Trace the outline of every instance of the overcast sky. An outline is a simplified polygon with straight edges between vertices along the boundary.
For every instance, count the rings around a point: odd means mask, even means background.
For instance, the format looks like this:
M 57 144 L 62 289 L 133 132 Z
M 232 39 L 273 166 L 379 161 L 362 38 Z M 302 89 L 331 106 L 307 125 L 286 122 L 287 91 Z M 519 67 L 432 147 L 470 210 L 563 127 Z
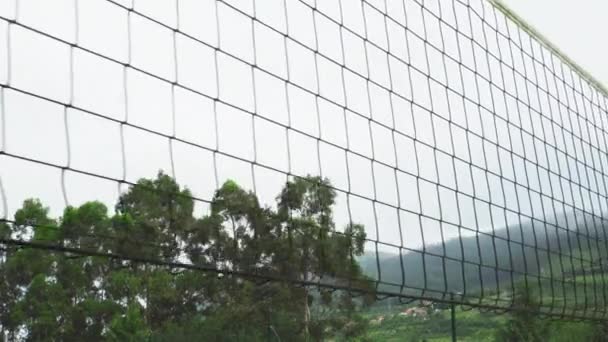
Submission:
M 534 27 L 561 50 L 606 87 L 608 83 L 608 46 L 605 42 L 605 35 L 608 30 L 608 22 L 605 18 L 608 14 L 608 2 L 603 0 L 583 0 L 579 1 L 559 0 L 537 0 L 533 1 L 521 0 L 502 0 L 509 6 L 521 17 Z
M 137 0 L 129 15 L 130 1 L 79 0 L 77 9 L 73 0 L 20 0 L 17 12 L 14 0 L 2 0 L 0 7 L 0 71 L 2 111 L 0 174 L 6 207 L 0 215 L 11 216 L 25 198 L 40 197 L 58 217 L 66 203 L 76 205 L 98 198 L 112 207 L 119 191 L 115 180 L 134 182 L 141 177 L 153 177 L 160 168 L 191 189 L 197 198 L 209 200 L 217 186 L 229 178 L 257 192 L 264 203 L 270 204 L 289 175 L 321 174 L 330 179 L 339 191 L 335 219 L 340 227 L 351 219 L 365 224 L 370 239 L 420 249 L 423 229 L 426 244 L 461 235 L 531 220 L 552 221 L 556 212 L 584 211 L 599 216 L 607 209 L 604 167 L 608 169 L 605 140 L 607 97 L 574 76 L 570 70 L 485 2 L 473 1 L 470 8 L 457 1 L 426 1 L 424 8 L 413 0 L 385 1 L 325 0 L 307 0 L 220 1 L 208 0 Z M 564 50 L 576 59 L 582 39 L 571 38 L 580 45 L 564 45 Z M 536 25 L 539 10 L 531 8 L 524 13 Z M 14 156 L 45 162 L 43 166 Z M 85 175 L 74 170 L 100 175 L 107 179 Z M 580 60 L 582 66 L 592 65 L 592 59 Z M 198 215 L 205 211 L 204 203 L 198 204 Z M 7 23 L 16 17 L 18 24 Z

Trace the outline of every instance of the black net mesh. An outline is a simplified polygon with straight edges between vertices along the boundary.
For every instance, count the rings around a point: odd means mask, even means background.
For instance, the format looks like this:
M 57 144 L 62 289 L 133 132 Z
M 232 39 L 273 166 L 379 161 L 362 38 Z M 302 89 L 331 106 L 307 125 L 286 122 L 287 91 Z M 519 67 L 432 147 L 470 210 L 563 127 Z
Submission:
M 517 283 L 539 291 L 540 312 L 563 317 L 604 318 L 606 314 L 606 233 L 608 149 L 606 143 L 607 95 L 489 3 L 477 0 L 425 1 L 210 0 L 53 2 L 34 9 L 30 2 L 5 0 L 0 7 L 0 215 L 6 223 L 16 223 L 15 211 L 26 197 L 39 197 L 55 212 L 93 198 L 113 206 L 116 197 L 143 177 L 153 177 L 161 169 L 189 189 L 197 213 L 207 213 L 215 190 L 230 178 L 271 206 L 286 181 L 313 175 L 328 178 L 336 195 L 333 218 L 339 235 L 349 223 L 362 223 L 366 232 L 365 253 L 357 259 L 374 284 L 373 289 L 360 288 L 351 282 L 338 285 L 332 276 L 298 280 L 282 273 L 234 272 L 246 277 L 363 292 L 392 297 L 440 300 L 489 309 L 510 308 Z M 27 234 L 3 236 L 2 243 L 74 254 L 95 255 L 167 266 L 217 272 L 228 272 L 179 257 L 179 245 L 159 245 L 130 236 L 131 243 L 168 250 L 164 259 L 33 241 Z M 53 229 L 52 225 L 28 222 L 37 229 Z M 90 239 L 117 239 L 98 232 Z

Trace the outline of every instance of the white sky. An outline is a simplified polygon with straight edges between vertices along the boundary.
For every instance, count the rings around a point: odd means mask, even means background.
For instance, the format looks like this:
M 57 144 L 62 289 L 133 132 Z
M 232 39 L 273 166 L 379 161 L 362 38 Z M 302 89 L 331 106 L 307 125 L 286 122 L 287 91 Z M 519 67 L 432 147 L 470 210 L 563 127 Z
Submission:
M 549 53 L 522 36 L 522 45 L 515 26 L 508 26 L 499 12 L 497 25 L 490 5 L 474 0 L 470 11 L 458 1 L 425 1 L 425 11 L 415 0 L 395 1 L 367 0 L 317 1 L 317 11 L 312 0 L 229 0 L 136 0 L 133 13 L 108 0 L 79 1 L 77 10 L 73 0 L 19 0 L 17 22 L 110 58 L 106 59 L 6 21 L 15 18 L 15 0 L 1 0 L 0 7 L 0 72 L 2 113 L 0 171 L 8 211 L 0 213 L 10 217 L 26 197 L 39 197 L 59 216 L 65 203 L 76 205 L 99 198 L 112 207 L 118 190 L 115 182 L 13 158 L 11 154 L 134 183 L 139 177 L 154 177 L 159 168 L 176 176 L 180 184 L 188 186 L 197 198 L 209 200 L 216 186 L 230 178 L 257 192 L 265 203 L 271 203 L 285 180 L 285 171 L 295 175 L 320 174 L 330 178 L 340 191 L 335 217 L 340 227 L 350 219 L 366 224 L 369 239 L 418 249 L 422 243 L 421 224 L 428 244 L 457 236 L 459 227 L 484 230 L 530 219 L 551 221 L 556 212 L 586 211 L 599 216 L 607 210 L 604 167 L 608 171 L 605 141 L 606 97 L 584 87 L 585 99 L 554 78 Z M 51 102 L 26 95 L 23 91 L 50 98 Z M 486 27 L 475 13 L 486 13 Z M 510 34 L 516 43 L 509 43 L 504 36 Z M 450 28 L 458 22 L 460 34 Z M 131 7 L 129 0 L 115 1 Z M 133 68 L 121 65 L 129 60 Z
M 608 32 L 608 1 L 600 0 L 581 0 L 577 1 L 565 0 L 502 0 L 521 17 L 534 27 L 556 46 L 606 87 L 608 87 L 608 47 L 606 40 L 606 32 Z

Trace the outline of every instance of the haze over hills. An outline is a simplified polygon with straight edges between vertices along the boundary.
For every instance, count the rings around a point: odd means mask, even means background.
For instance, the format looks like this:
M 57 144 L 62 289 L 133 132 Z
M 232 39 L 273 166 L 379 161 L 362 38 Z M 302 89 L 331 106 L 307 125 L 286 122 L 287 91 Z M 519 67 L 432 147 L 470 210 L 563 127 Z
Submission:
M 369 250 L 358 260 L 367 275 L 381 282 L 379 287 L 389 291 L 399 292 L 401 283 L 410 288 L 423 288 L 439 291 L 464 292 L 466 286 L 466 293 L 477 292 L 483 287 L 484 291 L 498 292 L 511 289 L 511 281 L 516 282 L 525 274 L 534 275 L 540 274 L 546 277 L 584 272 L 600 266 L 600 261 L 608 263 L 606 259 L 605 225 L 588 215 L 570 213 L 558 216 L 560 229 L 554 225 L 555 221 L 545 225 L 539 221 L 530 221 L 520 225 L 512 225 L 477 235 L 450 239 L 443 244 L 439 243 L 427 246 L 424 254 L 420 251 L 403 250 L 401 259 L 398 254 Z M 560 227 L 572 227 L 568 230 Z

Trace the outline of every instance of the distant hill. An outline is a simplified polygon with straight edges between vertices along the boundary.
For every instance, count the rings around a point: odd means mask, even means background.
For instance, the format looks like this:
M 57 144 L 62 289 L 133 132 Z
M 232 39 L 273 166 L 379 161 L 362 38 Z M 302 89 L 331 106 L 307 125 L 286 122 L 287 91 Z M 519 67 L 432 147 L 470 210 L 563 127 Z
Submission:
M 596 267 L 596 265 L 581 265 L 577 259 L 573 265 L 568 257 L 562 257 L 561 264 L 559 254 L 568 254 L 570 250 L 576 257 L 583 253 L 584 258 L 596 261 L 600 259 L 606 260 L 606 247 L 605 243 L 598 247 L 594 239 L 596 232 L 603 240 L 605 235 L 604 226 L 592 223 L 591 216 L 564 214 L 557 218 L 561 224 L 569 223 L 569 231 L 536 221 L 497 229 L 493 232 L 494 237 L 483 234 L 453 239 L 426 247 L 426 254 L 404 250 L 401 259 L 399 255 L 388 253 L 378 252 L 379 269 L 378 270 L 376 251 L 368 250 L 358 261 L 368 276 L 381 281 L 380 288 L 389 291 L 399 291 L 399 286 L 395 287 L 382 283 L 404 284 L 408 287 L 433 289 L 439 291 L 463 292 L 466 287 L 468 293 L 479 291 L 482 285 L 485 290 L 510 290 L 511 278 L 515 283 L 521 276 L 519 272 L 533 274 L 540 273 L 544 275 L 575 272 Z M 577 230 L 585 234 L 589 231 L 590 239 L 576 234 Z M 521 240 L 531 246 L 538 246 L 538 248 L 522 247 Z M 470 263 L 455 261 L 465 259 Z M 497 271 L 497 266 L 505 271 Z M 479 267 L 480 261 L 484 266 Z M 515 271 L 512 275 L 510 269 Z

